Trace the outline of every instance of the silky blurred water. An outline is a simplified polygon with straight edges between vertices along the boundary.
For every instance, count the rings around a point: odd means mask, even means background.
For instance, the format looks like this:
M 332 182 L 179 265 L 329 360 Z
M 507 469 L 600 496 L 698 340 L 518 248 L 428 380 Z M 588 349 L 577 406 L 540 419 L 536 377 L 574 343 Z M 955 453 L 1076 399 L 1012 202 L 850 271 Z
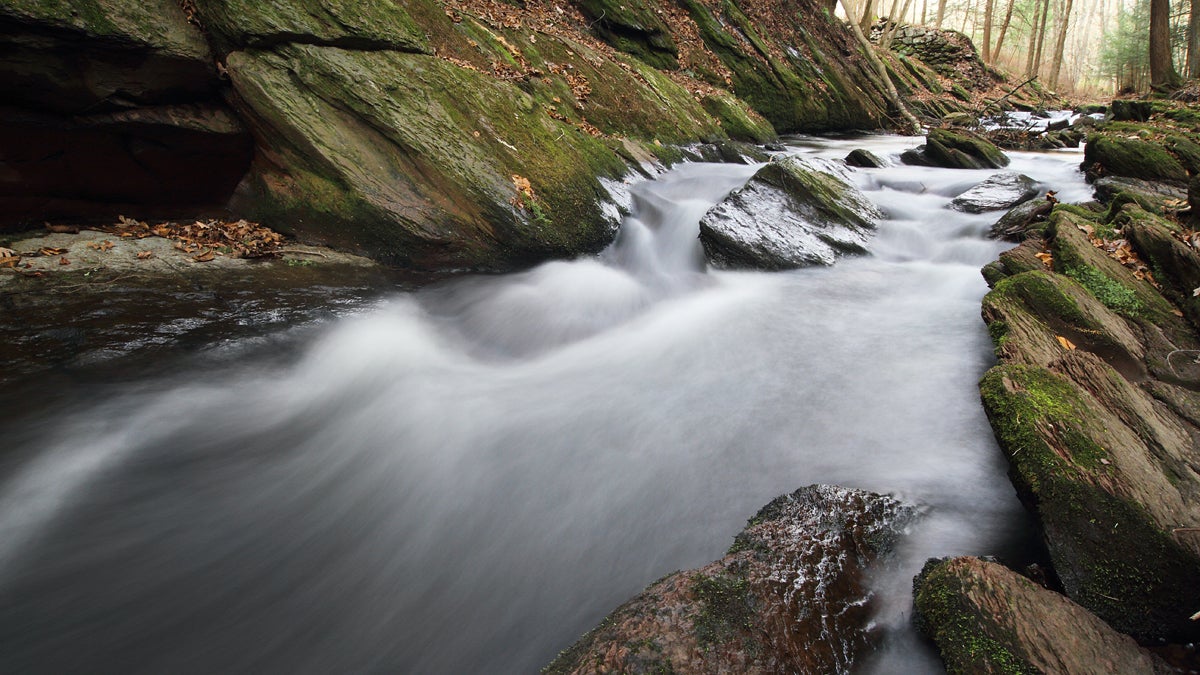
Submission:
M 749 516 L 777 495 L 818 481 L 894 493 L 927 509 L 878 583 L 881 625 L 889 630 L 889 645 L 863 668 L 882 673 L 936 671 L 940 666 L 909 628 L 911 577 L 929 555 L 1021 554 L 1031 537 L 979 403 L 976 382 L 993 360 L 978 304 L 986 289 L 978 270 L 1005 247 L 983 236 L 998 214 L 967 215 L 946 209 L 949 200 L 992 173 L 897 166 L 849 174 L 888 215 L 865 256 L 824 268 L 772 274 L 705 270 L 695 225 L 706 209 L 749 178 L 756 166 L 692 164 L 633 187 L 635 215 L 626 219 L 616 244 L 596 259 L 549 263 L 520 274 L 460 280 L 378 302 L 284 343 L 291 356 L 262 365 L 257 359 L 225 358 L 217 369 L 186 359 L 170 373 L 90 388 L 86 400 L 13 419 L 0 490 L 0 673 L 122 672 L 127 673 L 301 672 L 524 673 L 535 671 L 619 604 L 665 573 L 717 559 Z M 1089 199 L 1073 154 L 1015 154 L 1012 168 L 1042 180 L 1065 201 Z M 856 139 L 796 139 L 790 152 L 835 159 L 860 146 L 893 158 L 918 139 L 869 136 Z

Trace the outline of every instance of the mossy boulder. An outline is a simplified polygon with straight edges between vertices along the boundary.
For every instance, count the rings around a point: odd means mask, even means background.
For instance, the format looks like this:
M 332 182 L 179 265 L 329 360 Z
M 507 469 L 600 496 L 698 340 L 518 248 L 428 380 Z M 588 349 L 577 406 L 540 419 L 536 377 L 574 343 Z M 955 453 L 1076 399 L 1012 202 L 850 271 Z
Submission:
M 1010 475 L 1023 502 L 1039 517 L 1052 562 L 1068 596 L 1119 630 L 1141 639 L 1195 640 L 1200 631 L 1188 617 L 1200 606 L 1200 585 L 1195 583 L 1196 570 L 1200 568 L 1200 543 L 1175 529 L 1200 524 L 1200 514 L 1191 506 L 1200 494 L 1200 479 L 1192 468 L 1196 455 L 1187 430 L 1162 405 L 1123 378 L 1094 354 L 1079 350 L 1064 350 L 1064 355 L 1049 368 L 1011 363 L 993 368 L 980 383 L 982 399 L 997 438 L 1010 463 Z
M 609 241 L 617 224 L 600 207 L 607 195 L 596 176 L 619 176 L 627 169 L 617 154 L 600 140 L 545 115 L 531 96 L 512 85 L 433 57 L 387 51 L 369 52 L 298 44 L 268 52 L 248 51 L 231 53 L 227 66 L 245 114 L 254 121 L 263 148 L 243 196 L 266 222 L 291 225 L 299 236 L 366 253 L 387 262 L 419 269 L 504 269 L 550 257 L 597 250 Z
M 1030 199 L 1010 208 L 989 230 L 989 236 L 993 238 L 1020 242 L 1032 236 L 1039 237 L 1043 234 L 1047 220 L 1053 208 L 1053 203 L 1047 200 Z
M 872 594 L 866 583 L 868 566 L 887 555 L 917 512 L 915 508 L 890 497 L 833 486 L 812 485 L 776 499 L 762 509 L 736 537 L 726 556 L 697 570 L 669 574 L 620 607 L 541 671 L 553 675 L 593 673 L 716 673 L 849 672 L 856 657 L 867 650 L 880 636 L 869 627 L 873 611 Z
M 906 152 L 901 155 L 902 161 L 909 164 L 965 169 L 999 169 L 1008 165 L 1010 160 L 998 147 L 978 134 L 962 129 L 936 129 L 929 132 L 925 145 L 915 150 Z
M 1134 272 L 1093 244 L 1101 223 L 1060 208 L 1055 210 L 1049 221 L 1048 236 L 1052 242 L 1051 250 L 1054 270 L 1078 282 L 1109 309 L 1130 320 L 1144 321 L 1175 332 L 1183 328 L 1169 326 L 1180 321 L 1173 313 L 1174 309 L 1150 283 L 1135 276 Z
M 834 167 L 819 165 L 794 156 L 775 159 L 758 171 L 744 187 L 737 190 L 707 212 L 700 222 L 700 237 L 710 262 L 721 267 L 744 267 L 766 269 L 784 269 L 817 264 L 832 264 L 839 255 L 866 252 L 865 244 L 882 214 L 853 184 L 833 172 Z
M 1111 175 L 1124 176 L 1153 181 L 1170 181 L 1182 184 L 1189 178 L 1186 169 L 1163 145 L 1152 140 L 1129 138 L 1112 134 L 1093 134 L 1086 145 L 1082 167 L 1090 179 Z
M 844 160 L 848 166 L 863 168 L 882 168 L 888 166 L 887 162 L 868 150 L 860 148 L 850 152 Z
M 1174 671 L 1164 661 L 1138 646 L 1133 639 L 1119 633 L 1079 605 L 998 564 L 974 558 L 962 557 L 946 560 L 931 559 L 914 581 L 914 598 L 918 627 L 935 643 L 950 675 L 1038 673 L 1169 673 Z

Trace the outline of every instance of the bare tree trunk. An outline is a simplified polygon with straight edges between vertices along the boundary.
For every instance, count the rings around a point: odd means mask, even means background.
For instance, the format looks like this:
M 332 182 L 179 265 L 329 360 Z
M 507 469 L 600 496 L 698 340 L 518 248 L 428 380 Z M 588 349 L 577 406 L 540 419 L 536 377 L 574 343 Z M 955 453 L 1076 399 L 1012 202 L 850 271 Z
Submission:
M 1004 39 L 1011 20 L 1015 4 L 1015 0 L 1008 0 L 1005 16 L 1001 25 L 998 37 L 994 48 L 992 51 L 992 58 L 993 62 L 999 58 Z
M 941 29 L 944 21 L 947 0 L 938 0 L 936 23 L 936 28 Z
M 991 37 L 993 18 L 994 4 L 995 0 L 985 0 L 982 43 L 983 41 L 983 60 L 987 65 L 993 62 L 991 48 Z M 1200 0 L 1194 0 L 1199 2 Z
M 880 81 L 884 84 L 886 92 L 891 104 L 897 109 L 914 135 L 921 133 L 921 124 L 905 105 L 889 75 L 886 66 L 880 58 L 857 22 L 852 19 L 849 22 L 850 27 L 866 57 L 877 72 Z M 854 0 L 840 0 L 848 18 L 856 16 Z
M 1200 0 L 1190 0 L 1190 9 L 1187 36 L 1187 77 L 1191 79 L 1200 78 Z
M 923 26 L 927 24 L 928 18 L 928 0 L 922 0 L 921 18 L 920 23 Z
M 1150 0 L 1149 55 L 1150 79 L 1151 86 L 1155 88 L 1177 86 L 1179 78 L 1173 67 L 1169 32 L 1170 10 L 1169 0 Z
M 1049 85 L 1051 89 L 1057 90 L 1059 77 L 1064 54 L 1064 47 L 1073 4 L 1073 0 L 1065 0 L 1065 4 L 1059 24 L 1055 41 L 1055 47 L 1052 70 L 1049 80 Z
M 1026 77 L 1031 77 L 1036 74 L 1035 67 L 1036 62 L 1035 59 L 1037 39 L 1037 26 L 1039 21 L 1042 8 L 1042 2 L 1035 0 L 1034 7 L 1035 12 L 1031 24 L 1029 36 L 1029 43 L 1027 53 L 1025 72 Z
M 864 33 L 869 33 L 871 27 L 874 22 L 874 0 L 865 0 L 863 10 L 858 24 Z
M 1044 0 L 1042 4 L 1042 12 L 1040 26 L 1037 31 L 1037 36 L 1036 53 L 1034 58 L 1035 70 L 1031 75 L 1036 75 L 1040 73 L 1043 54 L 1043 49 L 1050 7 L 1050 0 Z

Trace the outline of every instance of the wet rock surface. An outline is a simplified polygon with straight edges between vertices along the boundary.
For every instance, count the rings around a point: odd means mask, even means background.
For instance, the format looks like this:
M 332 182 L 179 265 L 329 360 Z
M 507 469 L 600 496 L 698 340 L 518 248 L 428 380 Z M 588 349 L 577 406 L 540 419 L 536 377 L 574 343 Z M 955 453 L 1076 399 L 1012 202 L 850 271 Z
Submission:
M 872 643 L 870 593 L 865 584 L 865 568 L 886 555 L 918 511 L 890 497 L 833 486 L 813 485 L 775 499 L 750 520 L 725 557 L 697 570 L 676 573 L 659 580 L 617 610 L 544 669 L 544 673 L 580 673 L 729 672 L 752 673 L 807 672 L 848 672 L 856 656 Z
M 1200 632 L 1189 618 L 1200 605 L 1200 587 L 1194 583 L 1200 565 L 1200 542 L 1193 532 L 1200 523 L 1200 445 L 1192 409 L 1200 371 L 1192 356 L 1200 353 L 1195 327 L 1185 319 L 1194 313 L 1180 289 L 1196 281 L 1194 261 L 1183 264 L 1192 254 L 1175 225 L 1128 200 L 1100 211 L 1057 205 L 1041 237 L 1035 235 L 984 271 L 995 288 L 984 300 L 984 315 L 1001 361 L 981 382 L 984 407 L 1010 464 L 1010 474 L 1021 497 L 1040 519 L 1053 565 L 1069 597 L 1117 629 L 1141 640 L 1194 640 Z
M 992 176 L 958 196 L 950 204 L 950 208 L 969 213 L 980 213 L 1008 209 L 1032 199 L 1038 195 L 1040 186 L 1035 180 L 1025 175 L 1013 172 L 1004 172 Z
M 907 151 L 901 155 L 901 161 L 911 165 L 966 169 L 999 169 L 1008 165 L 1010 160 L 1001 150 L 988 140 L 970 131 L 959 129 L 933 129 L 927 135 L 926 144 L 915 149 Z
M 882 214 L 855 186 L 834 173 L 835 167 L 794 157 L 774 160 L 761 169 L 743 188 L 735 191 L 703 217 L 700 224 L 700 237 L 709 260 L 718 266 L 769 269 L 784 269 L 817 264 L 832 264 L 840 255 L 866 252 L 865 243 Z
M 1093 672 L 1141 674 L 1175 672 L 1169 665 L 1137 645 L 1133 639 L 1116 631 L 1082 607 L 1059 595 L 1000 565 L 975 558 L 964 557 L 947 560 L 930 560 L 913 584 L 918 626 L 937 645 L 949 673 L 1088 673 Z

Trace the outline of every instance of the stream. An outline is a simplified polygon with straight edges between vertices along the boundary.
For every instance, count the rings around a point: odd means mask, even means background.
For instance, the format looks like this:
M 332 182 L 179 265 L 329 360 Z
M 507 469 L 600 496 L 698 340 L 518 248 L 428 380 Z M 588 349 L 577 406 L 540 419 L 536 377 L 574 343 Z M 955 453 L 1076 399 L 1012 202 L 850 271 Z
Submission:
M 89 381 L 79 392 L 39 391 L 37 381 L 21 383 L 29 409 L 5 412 L 6 450 L 0 456 L 0 672 L 234 673 L 257 672 L 531 673 L 654 579 L 719 558 L 748 518 L 775 496 L 818 481 L 896 494 L 927 511 L 876 583 L 886 645 L 861 667 L 865 672 L 940 672 L 940 662 L 910 629 L 911 578 L 930 555 L 989 554 L 1024 563 L 1038 556 L 1030 522 L 1018 503 L 979 402 L 976 381 L 994 361 L 979 305 L 987 288 L 978 270 L 1009 245 L 984 237 L 999 213 L 969 215 L 946 209 L 949 200 L 994 172 L 896 166 L 853 171 L 853 178 L 888 216 L 869 245 L 872 255 L 786 273 L 706 271 L 695 228 L 706 209 L 749 178 L 755 166 L 690 164 L 633 187 L 633 209 L 613 246 L 596 258 L 546 264 L 519 274 L 461 279 L 415 292 L 365 298 L 282 338 L 231 336 L 161 370 Z M 1012 153 L 1012 167 L 1053 187 L 1062 201 L 1088 201 L 1077 152 Z M 859 146 L 893 158 L 920 138 L 793 138 L 789 152 L 838 159 Z

